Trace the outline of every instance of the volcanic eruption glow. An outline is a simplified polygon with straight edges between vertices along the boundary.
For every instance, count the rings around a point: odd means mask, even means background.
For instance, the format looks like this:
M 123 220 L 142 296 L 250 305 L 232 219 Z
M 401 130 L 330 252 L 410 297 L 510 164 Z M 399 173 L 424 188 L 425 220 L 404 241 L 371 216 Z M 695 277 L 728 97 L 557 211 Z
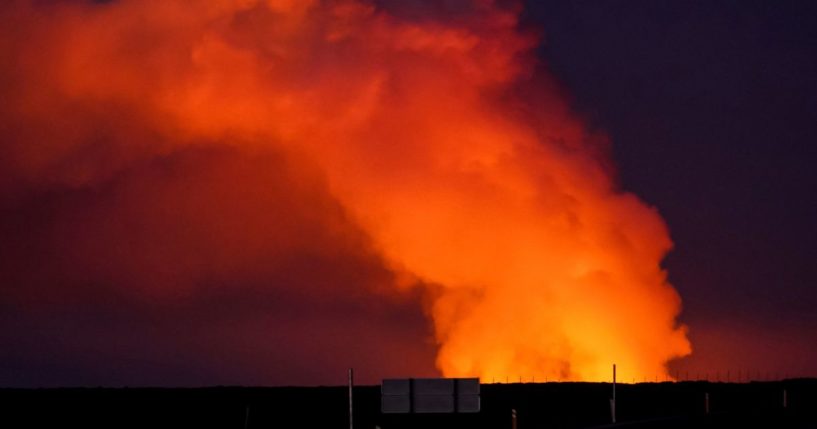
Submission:
M 329 223 L 338 209 L 362 231 L 371 247 L 396 275 L 395 288 L 424 288 L 438 348 L 437 366 L 445 376 L 478 375 L 484 380 L 525 374 L 541 379 L 606 380 L 615 362 L 623 379 L 665 373 L 668 360 L 691 353 L 685 327 L 676 324 L 681 302 L 659 264 L 672 245 L 666 225 L 655 209 L 617 188 L 607 157 L 605 136 L 591 130 L 571 112 L 562 90 L 535 57 L 538 35 L 519 29 L 519 8 L 476 0 L 445 17 L 407 18 L 369 1 L 213 0 L 192 3 L 180 0 L 118 0 L 110 2 L 13 2 L 0 13 L 0 73 L 3 78 L 2 127 L 10 137 L 2 142 L 4 194 L 22 182 L 31 187 L 103 188 L 115 184 L 129 167 L 201 146 L 223 147 L 240 158 L 261 160 L 269 152 L 285 158 L 285 173 L 272 175 L 242 170 L 241 162 L 209 160 L 207 179 L 182 186 L 161 176 L 133 179 L 146 185 L 128 185 L 91 230 L 74 263 L 94 265 L 82 256 L 116 213 L 146 213 L 190 219 L 190 228 L 169 230 L 163 240 L 197 244 L 159 249 L 146 246 L 140 262 L 120 261 L 113 268 L 89 273 L 156 299 L 174 299 L 195 291 L 197 280 L 216 272 L 223 277 L 239 276 L 262 255 L 286 261 L 290 241 L 309 248 L 327 240 L 357 241 L 332 234 L 310 241 L 301 237 L 297 226 L 279 222 L 263 192 L 268 188 L 292 201 L 313 201 L 308 196 L 323 186 L 335 202 L 306 216 L 304 222 Z M 208 199 L 227 198 L 237 193 L 235 212 L 200 212 Z M 150 281 L 129 283 L 111 272 L 147 271 Z M 115 232 L 139 247 L 140 231 L 124 228 Z

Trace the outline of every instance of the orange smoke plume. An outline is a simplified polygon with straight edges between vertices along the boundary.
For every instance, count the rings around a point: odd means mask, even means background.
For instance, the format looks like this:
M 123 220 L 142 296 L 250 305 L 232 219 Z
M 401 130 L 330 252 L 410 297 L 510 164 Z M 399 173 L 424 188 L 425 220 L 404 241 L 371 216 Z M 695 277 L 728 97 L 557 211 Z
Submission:
M 623 379 L 666 373 L 666 361 L 691 353 L 685 327 L 676 324 L 681 302 L 659 264 L 672 245 L 666 226 L 655 209 L 617 187 L 607 162 L 604 136 L 592 132 L 572 114 L 562 92 L 535 57 L 537 35 L 519 29 L 518 8 L 476 0 L 444 17 L 403 18 L 370 1 L 214 0 L 193 3 L 180 0 L 122 0 L 103 3 L 12 3 L 0 16 L 7 33 L 1 43 L 7 95 L 2 114 L 18 124 L 50 124 L 46 131 L 30 125 L 28 138 L 9 142 L 2 149 L 16 182 L 87 187 L 113 180 L 126 165 L 200 145 L 223 145 L 247 154 L 273 150 L 284 155 L 295 171 L 318 171 L 330 193 L 400 279 L 400 288 L 425 287 L 438 350 L 437 367 L 447 376 L 477 375 L 485 379 L 522 375 L 541 379 L 606 380 L 615 362 Z M 232 180 L 238 193 L 254 180 L 246 198 L 260 198 L 265 175 L 221 172 L 218 195 L 227 195 Z M 254 231 L 268 228 L 259 212 L 248 225 L 234 225 L 228 240 L 264 252 L 272 246 L 255 239 Z M 213 252 L 227 273 L 238 264 L 232 251 Z M 167 281 L 134 286 L 162 296 Z M 106 123 L 73 120 L 77 109 Z M 251 213 L 273 203 L 241 204 L 241 209 Z M 206 236 L 206 226 L 188 233 Z M 183 215 L 196 219 L 196 208 Z M 20 143 L 37 139 L 37 146 Z M 198 270 L 192 261 L 185 269 Z

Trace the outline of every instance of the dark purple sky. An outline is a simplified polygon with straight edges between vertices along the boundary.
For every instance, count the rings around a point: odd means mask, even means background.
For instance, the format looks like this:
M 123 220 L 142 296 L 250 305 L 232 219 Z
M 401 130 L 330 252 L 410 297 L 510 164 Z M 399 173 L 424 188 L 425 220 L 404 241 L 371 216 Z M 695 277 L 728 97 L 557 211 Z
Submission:
M 528 1 L 526 19 L 545 29 L 546 41 L 540 53 L 574 97 L 575 108 L 610 136 L 622 186 L 656 206 L 669 224 L 675 247 L 665 262 L 672 282 L 684 300 L 683 322 L 688 323 L 697 355 L 679 364 L 678 368 L 695 367 L 698 359 L 710 358 L 723 366 L 746 367 L 761 366 L 760 359 L 772 359 L 770 371 L 783 373 L 817 372 L 817 266 L 817 27 L 817 3 L 808 1 L 580 1 L 576 2 Z M 746 348 L 729 352 L 722 349 L 735 341 Z

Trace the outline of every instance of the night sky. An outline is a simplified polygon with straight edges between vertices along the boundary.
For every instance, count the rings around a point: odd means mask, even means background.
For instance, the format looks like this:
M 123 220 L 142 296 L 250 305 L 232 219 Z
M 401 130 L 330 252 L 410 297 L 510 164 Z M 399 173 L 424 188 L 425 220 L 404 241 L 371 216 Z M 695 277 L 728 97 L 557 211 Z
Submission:
M 520 10 L 502 3 L 497 10 L 518 12 L 519 24 L 505 29 L 502 12 L 473 13 L 471 1 L 381 1 L 375 9 L 346 8 L 332 37 L 346 38 L 379 12 L 395 18 L 373 26 L 387 40 L 405 36 L 410 55 L 383 50 L 372 62 L 359 43 L 326 47 L 287 27 L 269 39 L 298 40 L 297 50 L 271 46 L 252 61 L 223 47 L 264 45 L 271 18 L 261 13 L 237 11 L 222 45 L 197 33 L 198 18 L 178 22 L 175 8 L 157 8 L 166 19 L 152 20 L 150 9 L 115 0 L 110 2 L 9 2 L 0 7 L 0 295 L 0 386 L 69 386 L 343 384 L 346 367 L 355 367 L 362 383 L 375 383 L 388 376 L 437 376 L 442 321 L 466 307 L 447 313 L 434 303 L 477 299 L 446 288 L 450 279 L 471 278 L 415 256 L 414 233 L 381 232 L 372 219 L 399 206 L 413 220 L 425 212 L 405 201 L 431 205 L 455 194 L 452 205 L 468 212 L 479 185 L 420 167 L 439 148 L 428 135 L 448 137 L 449 128 L 427 125 L 435 115 L 478 126 L 485 112 L 459 100 L 472 92 L 454 88 L 448 96 L 437 76 L 452 67 L 483 88 L 513 87 L 492 100 L 515 121 L 559 128 L 551 146 L 583 154 L 564 170 L 593 184 L 610 174 L 616 190 L 632 192 L 664 218 L 673 246 L 661 263 L 682 302 L 677 321 L 687 326 L 693 354 L 669 361 L 669 374 L 683 376 L 748 373 L 756 377 L 817 376 L 817 170 L 817 2 L 693 1 L 528 1 Z M 275 69 L 261 64 L 297 63 L 276 88 L 296 88 L 319 100 L 287 116 L 257 116 L 265 102 L 240 104 L 269 88 L 226 84 L 213 91 L 241 113 L 235 117 L 202 108 L 185 117 L 184 90 L 195 86 L 191 100 L 207 99 L 212 84 L 173 60 L 177 51 L 206 63 L 212 54 L 212 76 L 252 82 Z M 393 72 L 395 100 L 419 100 L 416 109 L 393 109 L 347 134 L 366 143 L 353 156 L 315 142 L 365 121 L 365 105 L 326 131 L 312 132 L 337 118 L 337 106 L 359 105 L 369 71 L 381 67 Z M 659 259 L 665 246 L 655 215 L 638 204 L 615 214 L 657 236 L 644 253 Z M 445 192 L 418 195 L 414 170 Z M 469 29 L 487 53 L 469 52 L 472 39 L 440 28 Z M 416 23 L 431 34 L 382 30 L 400 22 Z M 449 67 L 434 46 L 465 51 Z M 670 320 L 674 301 L 660 292 L 643 299 L 668 308 Z M 502 197 L 485 201 L 487 226 L 504 221 L 490 206 Z M 498 121 L 484 127 L 510 133 L 521 128 Z M 454 246 L 442 253 L 469 263 L 467 253 Z M 386 150 L 376 144 L 398 129 L 401 133 Z M 631 373 L 633 380 L 662 376 L 651 370 Z M 632 311 L 614 299 L 608 309 L 614 314 Z M 119 27 L 134 30 L 139 37 L 117 39 Z M 522 53 L 502 56 L 505 45 Z M 683 353 L 670 346 L 661 356 Z M 291 150 L 291 140 L 309 149 Z
M 779 373 L 815 375 L 817 358 L 817 251 L 813 245 L 817 240 L 817 146 L 817 26 L 817 5 L 810 1 L 756 2 L 715 1 L 711 2 L 544 2 L 529 2 L 529 19 L 545 28 L 547 42 L 539 51 L 574 97 L 574 106 L 592 123 L 610 134 L 621 184 L 658 208 L 670 226 L 675 247 L 665 260 L 671 281 L 684 299 L 682 320 L 689 324 L 695 354 L 676 368 L 698 368 L 697 362 L 712 359 L 722 368 L 756 368 Z

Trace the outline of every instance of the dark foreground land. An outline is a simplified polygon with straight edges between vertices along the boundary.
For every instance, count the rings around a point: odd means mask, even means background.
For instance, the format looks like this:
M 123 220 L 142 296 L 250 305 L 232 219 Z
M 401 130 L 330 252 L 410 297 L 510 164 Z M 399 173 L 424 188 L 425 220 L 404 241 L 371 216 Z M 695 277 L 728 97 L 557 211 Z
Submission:
M 354 389 L 354 427 L 363 429 L 442 428 L 469 428 L 512 429 L 511 409 L 517 410 L 517 429 L 538 428 L 590 428 L 597 427 L 652 428 L 817 428 L 817 379 L 801 379 L 776 382 L 730 383 L 691 382 L 669 383 L 646 383 L 617 386 L 618 425 L 611 425 L 609 400 L 612 386 L 607 383 L 534 383 L 484 384 L 481 388 L 482 411 L 478 414 L 448 415 L 380 415 L 380 386 L 359 386 Z M 127 388 L 39 389 L 0 389 L 0 427 L 53 428 L 224 428 L 349 428 L 347 387 L 286 387 L 264 388 L 222 387 L 190 389 Z M 710 415 L 705 413 L 705 393 L 709 393 Z M 783 406 L 784 389 L 787 397 L 787 408 Z

